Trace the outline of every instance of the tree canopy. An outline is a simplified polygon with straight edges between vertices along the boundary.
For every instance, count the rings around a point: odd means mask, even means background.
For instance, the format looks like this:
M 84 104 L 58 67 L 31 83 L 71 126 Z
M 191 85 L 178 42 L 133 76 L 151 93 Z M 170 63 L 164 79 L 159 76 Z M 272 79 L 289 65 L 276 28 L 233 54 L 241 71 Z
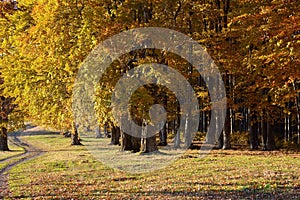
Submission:
M 233 129 L 233 118 L 238 121 L 238 116 L 247 117 L 240 109 L 249 109 L 249 118 L 254 117 L 250 125 L 266 120 L 271 124 L 282 122 L 288 117 L 296 124 L 295 131 L 298 135 L 298 144 L 300 140 L 299 126 L 300 122 L 299 116 L 300 50 L 300 18 L 299 14 L 300 2 L 295 0 L 284 1 L 280 0 L 259 1 L 255 0 L 201 0 L 195 1 L 181 0 L 175 1 L 157 0 L 153 1 L 101 0 L 84 1 L 80 0 L 21 0 L 16 3 L 10 2 L 0 2 L 0 70 L 3 81 L 1 85 L 3 98 L 11 98 L 26 120 L 63 130 L 67 130 L 74 126 L 72 110 L 72 91 L 77 72 L 85 58 L 98 43 L 122 31 L 139 27 L 163 27 L 173 29 L 188 35 L 205 47 L 218 66 L 225 81 L 229 110 L 227 124 L 231 123 L 231 133 Z M 207 116 L 210 109 L 209 96 L 205 83 L 201 83 L 201 74 L 197 73 L 186 61 L 171 53 L 158 50 L 149 49 L 136 51 L 121 57 L 110 66 L 96 89 L 95 107 L 99 124 L 115 124 L 111 111 L 111 96 L 116 83 L 125 72 L 141 64 L 152 62 L 170 65 L 184 75 L 190 82 L 198 96 L 202 119 Z M 137 90 L 132 99 L 132 112 L 140 119 L 144 118 L 141 105 L 148 104 L 163 103 L 168 112 L 168 121 L 174 121 L 178 117 L 176 97 L 167 89 L 160 86 L 147 85 Z

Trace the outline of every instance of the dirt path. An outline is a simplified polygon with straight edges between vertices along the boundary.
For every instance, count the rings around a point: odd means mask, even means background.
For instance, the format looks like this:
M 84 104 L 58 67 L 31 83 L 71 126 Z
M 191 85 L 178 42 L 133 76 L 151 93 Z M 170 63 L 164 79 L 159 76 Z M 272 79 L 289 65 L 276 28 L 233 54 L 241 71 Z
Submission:
M 24 149 L 24 153 L 12 156 L 5 159 L 0 160 L 0 163 L 8 163 L 8 165 L 1 169 L 0 170 L 0 199 L 2 199 L 7 196 L 9 196 L 9 190 L 8 181 L 9 173 L 8 173 L 10 169 L 19 164 L 25 162 L 29 160 L 37 157 L 44 153 L 43 151 L 33 146 L 28 144 L 24 141 L 20 139 L 21 134 L 22 135 L 31 135 L 31 129 L 30 129 L 23 132 L 19 132 L 11 133 L 9 137 L 9 140 L 16 145 L 19 146 Z

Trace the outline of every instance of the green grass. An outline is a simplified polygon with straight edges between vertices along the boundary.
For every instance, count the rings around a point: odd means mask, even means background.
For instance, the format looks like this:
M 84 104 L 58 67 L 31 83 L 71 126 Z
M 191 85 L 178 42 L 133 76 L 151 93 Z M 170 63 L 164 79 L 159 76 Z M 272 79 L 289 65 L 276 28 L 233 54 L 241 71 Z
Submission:
M 18 146 L 13 143 L 9 141 L 8 140 L 8 144 L 10 151 L 0 151 L 0 169 L 2 169 L 12 163 L 18 160 L 20 158 L 15 157 L 13 157 L 21 154 L 25 152 L 25 151 L 22 147 Z M 4 160 L 7 159 L 9 160 Z
M 40 148 L 44 148 L 47 152 L 40 157 L 17 166 L 11 170 L 9 179 L 11 198 L 38 199 L 93 199 L 133 199 L 137 198 L 152 199 L 230 199 L 288 199 L 299 198 L 300 188 L 300 154 L 287 154 L 281 151 L 273 152 L 245 151 L 229 150 L 225 151 L 214 150 L 206 158 L 197 158 L 199 151 L 191 150 L 184 156 L 165 168 L 147 173 L 132 174 L 109 168 L 98 161 L 82 146 L 70 146 L 70 140 L 59 136 L 47 135 L 39 136 L 23 137 L 29 142 Z
M 8 144 L 10 151 L 0 151 L 0 160 L 1 160 L 17 155 L 24 153 L 24 149 L 23 148 L 16 145 L 9 141 L 8 140 Z

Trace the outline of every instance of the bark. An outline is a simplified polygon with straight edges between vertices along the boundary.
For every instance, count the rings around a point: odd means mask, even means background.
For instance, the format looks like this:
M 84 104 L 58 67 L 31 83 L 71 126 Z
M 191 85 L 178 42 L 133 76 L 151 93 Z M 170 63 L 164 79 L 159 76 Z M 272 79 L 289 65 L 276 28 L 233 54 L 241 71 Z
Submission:
M 162 146 L 166 146 L 167 144 L 167 132 L 168 134 L 166 123 L 165 123 L 162 129 L 162 130 L 159 131 L 159 144 L 157 145 Z M 162 99 L 162 103 L 165 107 L 166 109 L 168 105 L 167 106 L 168 102 L 168 98 L 166 94 L 164 92 Z
M 298 112 L 297 115 L 297 143 L 300 144 L 300 112 L 299 114 L 300 110 L 298 108 L 297 111 Z
M 251 117 L 250 115 L 249 118 L 249 137 L 250 149 L 254 150 L 258 149 L 258 124 L 257 119 L 255 113 L 252 113 Z
M 284 140 L 285 142 L 288 141 L 288 118 L 285 114 L 284 119 Z
M 141 147 L 140 140 L 140 138 L 137 138 L 130 135 L 121 131 L 121 149 L 124 151 L 128 151 L 139 152 Z
M 273 131 L 274 127 L 273 124 L 272 124 L 268 122 L 267 125 L 267 150 L 270 150 L 271 151 L 275 149 L 276 148 L 275 144 L 274 129 Z
M 230 137 L 231 135 L 231 131 L 230 114 L 230 110 L 228 107 L 227 109 L 225 121 L 223 132 L 223 147 L 221 148 L 226 149 L 230 149 L 231 147 Z
M 217 138 L 217 134 L 216 135 L 216 146 L 214 146 L 218 149 L 222 149 L 224 142 L 224 133 L 225 132 L 221 131 L 219 136 Z M 217 132 L 218 133 L 219 130 L 218 123 L 216 123 L 216 128 L 215 126 L 216 130 L 216 134 Z M 220 120 L 219 119 L 218 116 L 216 116 L 216 121 Z M 222 128 L 221 126 L 220 128 Z
M 12 99 L 10 98 L 6 98 L 2 96 L 1 97 L 0 105 L 1 113 L 0 120 L 3 125 L 0 129 L 0 151 L 7 151 L 9 150 L 8 146 L 7 135 L 7 131 L 8 117 L 15 107 L 16 106 L 12 104 Z M 0 84 L 4 83 L 3 82 L 3 79 L 0 79 L 1 83 Z
M 203 121 L 202 123 L 203 115 L 203 111 L 200 111 L 199 120 L 198 131 L 202 133 L 203 131 Z
M 232 109 L 230 109 L 230 133 L 232 134 L 234 132 L 235 126 L 235 111 Z
M 121 147 L 122 151 L 126 151 L 139 152 L 141 147 L 141 138 L 134 137 L 120 130 L 121 142 Z
M 80 143 L 78 131 L 76 125 L 75 127 L 75 123 L 72 128 L 72 133 L 71 138 L 72 142 L 71 145 L 83 145 Z
M 205 123 L 207 135 L 206 136 L 206 144 L 210 144 L 215 145 L 216 140 L 215 136 L 217 135 L 215 133 L 209 134 L 208 133 L 208 129 L 210 121 L 210 117 L 209 112 L 206 117 L 205 115 Z M 206 116 L 206 113 L 205 114 Z
M 208 25 L 207 20 L 204 19 L 203 21 L 204 31 L 207 32 L 207 27 Z M 205 14 L 203 17 L 204 18 L 206 18 Z
M 230 110 L 229 105 L 228 103 L 225 113 L 224 112 L 225 116 L 223 131 L 222 130 L 223 138 L 223 144 L 222 149 L 229 149 L 231 148 L 231 144 L 230 139 L 232 127 L 231 114 L 231 108 Z M 231 75 L 226 72 L 224 78 L 224 80 L 227 92 L 228 92 L 227 97 L 227 98 L 231 99 L 233 98 L 231 92 L 232 94 L 232 88 L 233 84 L 232 83 L 232 79 Z
M 249 131 L 249 125 L 248 123 L 250 118 L 249 117 L 248 108 L 245 108 L 244 106 L 243 110 L 243 114 L 242 125 L 242 130 L 241 132 L 245 131 Z
M 96 129 L 96 138 L 102 138 L 103 136 L 101 132 L 101 129 L 99 125 Z
M 177 119 L 175 121 L 175 126 L 174 130 L 175 128 L 174 132 L 175 130 L 174 146 L 175 150 L 177 148 L 180 148 L 181 139 L 180 136 L 180 128 L 179 130 L 180 124 L 180 107 L 181 106 L 177 105 Z
M 224 28 L 227 28 L 228 26 L 228 16 L 230 5 L 230 0 L 225 0 L 224 7 L 223 11 L 224 10 L 223 22 L 224 20 Z
M 147 129 L 145 121 L 143 120 L 142 130 L 141 137 L 141 146 L 140 151 L 142 152 L 146 152 L 146 143 L 147 133 Z
M 300 99 L 299 94 L 299 93 L 298 91 L 295 99 L 296 111 L 297 115 L 296 116 L 297 136 L 297 143 L 300 144 L 300 112 L 299 97 Z M 293 84 L 294 88 L 295 91 L 299 89 L 299 83 L 296 81 L 295 80 Z
M 116 126 L 112 126 L 111 135 L 111 143 L 109 144 L 115 145 L 119 145 L 120 143 L 120 136 L 121 136 L 120 132 L 120 128 Z
M 143 153 L 148 153 L 158 151 L 158 148 L 156 142 L 156 136 L 151 136 L 153 137 L 146 138 L 146 142 L 145 149 L 142 150 Z
M 190 148 L 192 144 L 192 140 L 190 128 L 190 123 L 189 119 L 190 120 L 188 115 L 186 116 L 185 125 L 185 132 L 184 130 L 185 134 L 184 132 L 185 140 L 185 144 L 186 148 Z
M 178 129 L 177 128 L 174 140 L 174 148 L 176 149 L 182 147 L 180 145 L 181 141 L 180 136 L 180 130 Z
M 223 145 L 224 145 L 223 140 L 224 142 L 224 134 L 225 133 L 221 132 L 220 136 L 217 140 L 216 149 L 222 149 Z
M 262 119 L 261 122 L 261 127 L 260 127 L 262 139 L 262 150 L 265 150 L 263 151 L 267 150 L 267 126 L 266 121 Z M 263 114 L 262 117 L 263 119 Z
M 141 135 L 141 146 L 140 151 L 144 153 L 148 153 L 156 151 L 158 151 L 156 140 L 156 135 L 152 136 L 153 137 L 148 137 L 148 134 L 147 127 L 144 127 L 143 131 Z M 144 121 L 143 123 L 145 125 L 146 125 Z
M 168 121 L 167 124 L 167 128 L 166 131 L 167 129 L 167 134 L 171 133 L 172 134 L 173 134 L 174 126 L 174 121 L 172 120 L 173 121 Z
M 250 145 L 250 149 L 254 150 L 258 149 L 258 123 L 256 122 L 254 122 L 250 127 L 249 141 Z
M 106 123 L 104 126 L 104 135 L 109 138 L 111 138 L 111 136 L 108 131 L 108 129 L 107 131 L 108 126 Z
M 3 127 L 1 128 L 0 139 L 0 151 L 9 151 L 7 137 L 7 129 Z
M 159 133 L 159 142 L 158 146 L 166 146 L 167 144 L 167 133 L 166 124 L 165 124 L 162 129 Z
M 202 118 L 203 128 L 203 132 L 207 132 L 207 127 L 208 123 L 207 120 L 208 120 L 206 116 L 206 111 L 202 111 L 203 113 Z

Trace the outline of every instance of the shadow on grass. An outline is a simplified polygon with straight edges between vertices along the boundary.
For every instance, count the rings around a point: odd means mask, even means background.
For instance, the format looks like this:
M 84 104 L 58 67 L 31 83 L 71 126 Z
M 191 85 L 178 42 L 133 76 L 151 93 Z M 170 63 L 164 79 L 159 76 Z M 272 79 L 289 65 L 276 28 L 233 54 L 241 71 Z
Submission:
M 300 198 L 300 193 L 292 188 L 288 190 L 281 190 L 267 191 L 251 189 L 233 190 L 212 190 L 192 192 L 187 190 L 188 191 L 152 191 L 126 192 L 119 190 L 110 191 L 94 190 L 92 192 L 92 196 L 103 196 L 107 192 L 113 195 L 117 195 L 118 197 L 127 196 L 134 196 L 134 198 L 138 199 L 142 197 L 147 197 L 151 199 L 163 198 L 189 199 L 193 198 L 194 199 L 252 199 L 280 199 L 285 200 L 289 199 L 290 200 L 295 199 L 295 200 Z
M 51 131 L 29 131 L 25 132 L 18 132 L 10 133 L 14 136 L 30 136 L 45 135 L 57 135 L 61 134 L 59 132 Z
M 12 149 L 8 150 L 8 152 L 23 152 L 23 150 L 10 150 Z

